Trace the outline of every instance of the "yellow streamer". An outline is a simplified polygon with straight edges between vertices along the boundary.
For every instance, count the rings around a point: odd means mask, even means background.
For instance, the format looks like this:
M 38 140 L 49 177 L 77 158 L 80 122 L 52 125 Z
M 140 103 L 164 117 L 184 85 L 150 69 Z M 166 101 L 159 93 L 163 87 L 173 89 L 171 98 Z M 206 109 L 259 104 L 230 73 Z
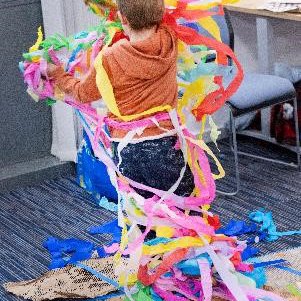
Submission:
M 127 122 L 137 119 L 141 117 L 154 114 L 160 112 L 169 111 L 173 108 L 169 105 L 160 106 L 152 108 L 141 113 L 130 115 L 125 116 L 121 114 L 118 107 L 116 102 L 112 85 L 106 71 L 105 70 L 102 63 L 103 51 L 101 51 L 97 57 L 94 64 L 96 71 L 96 80 L 97 86 L 104 101 L 106 105 L 110 112 L 120 119 Z
M 193 10 L 199 10 L 197 9 L 207 10 L 217 6 L 217 5 L 222 4 L 224 5 L 227 4 L 238 2 L 238 0 L 221 0 L 223 1 L 218 1 L 202 4 L 189 3 L 187 6 L 188 9 Z M 177 6 L 178 0 L 165 0 L 165 4 L 166 6 L 175 7 Z
M 138 281 L 137 276 L 136 274 L 131 274 L 127 276 L 125 274 L 121 274 L 119 277 L 118 281 L 121 287 L 122 286 L 128 285 L 131 286 L 133 285 Z
M 203 18 L 199 19 L 199 22 L 201 26 L 205 29 L 217 40 L 221 42 L 221 38 L 220 29 L 219 27 L 212 17 L 205 17 L 207 18 Z
M 195 237 L 183 237 L 168 243 L 164 244 L 163 243 L 153 246 L 144 245 L 143 248 L 143 254 L 148 256 L 152 256 L 160 254 L 169 252 L 179 248 L 183 248 L 200 247 L 204 246 L 203 240 L 201 238 Z M 210 237 L 206 236 L 206 239 L 210 240 Z
M 213 159 L 218 169 L 219 173 L 220 174 L 212 174 L 214 180 L 217 180 L 222 178 L 225 177 L 225 171 L 218 159 L 214 154 L 212 151 L 206 144 L 203 140 L 196 140 L 192 138 L 188 137 L 187 136 L 187 140 L 188 140 L 201 148 Z
M 160 237 L 169 238 L 173 237 L 175 230 L 173 228 L 166 226 L 160 226 L 156 227 L 156 233 L 157 237 Z
M 38 51 L 41 44 L 43 41 L 43 36 L 42 29 L 41 25 L 38 29 L 38 37 L 36 42 L 29 50 L 30 53 L 37 51 Z
M 120 264 L 121 256 L 122 258 L 122 253 L 125 249 L 128 244 L 128 234 L 127 227 L 125 223 L 124 221 L 124 223 L 125 225 L 122 230 L 121 242 L 120 243 L 120 248 L 119 252 L 117 252 L 114 256 L 114 262 L 118 265 Z
M 216 146 L 217 148 L 217 142 L 219 135 L 220 137 L 221 132 L 218 128 L 218 127 L 214 121 L 212 117 L 213 116 L 209 116 L 209 124 L 211 128 L 211 130 L 210 137 L 212 141 Z

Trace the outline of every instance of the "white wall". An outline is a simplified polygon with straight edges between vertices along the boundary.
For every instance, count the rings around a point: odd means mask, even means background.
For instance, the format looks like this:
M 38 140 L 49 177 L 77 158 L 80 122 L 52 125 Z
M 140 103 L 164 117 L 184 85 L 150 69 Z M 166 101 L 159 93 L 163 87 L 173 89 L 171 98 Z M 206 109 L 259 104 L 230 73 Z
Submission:
M 68 0 L 42 0 L 42 5 L 44 24 L 44 29 L 47 36 L 59 33 L 64 36 L 68 36 L 78 32 L 88 27 L 89 26 L 97 24 L 97 17 L 88 12 L 87 8 L 82 1 Z M 57 157 L 62 161 L 76 161 L 78 143 L 81 138 L 81 133 L 77 118 L 74 115 L 73 109 L 63 103 L 59 102 L 52 108 L 53 122 L 53 137 L 51 153 Z
M 270 28 L 273 32 L 271 47 L 271 51 L 274 52 L 272 60 L 275 62 L 281 62 L 294 65 L 301 65 L 301 23 L 299 22 L 284 20 L 269 18 Z M 246 71 L 251 72 L 260 70 L 259 69 L 257 58 L 257 49 L 256 26 L 256 17 L 244 14 L 231 12 L 231 20 L 234 28 L 235 38 L 235 50 L 238 57 Z

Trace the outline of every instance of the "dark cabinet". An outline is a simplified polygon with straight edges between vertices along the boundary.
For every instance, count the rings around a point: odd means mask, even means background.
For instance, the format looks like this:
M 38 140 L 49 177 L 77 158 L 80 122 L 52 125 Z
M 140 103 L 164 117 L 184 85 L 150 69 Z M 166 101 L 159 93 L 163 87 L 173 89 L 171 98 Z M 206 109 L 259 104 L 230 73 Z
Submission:
M 43 23 L 41 7 L 41 0 L 0 0 L 0 169 L 6 166 L 12 165 L 19 162 L 29 161 L 44 157 L 50 154 L 52 134 L 51 112 L 51 108 L 41 103 L 36 103 L 27 95 L 25 86 L 18 68 L 18 63 L 22 58 L 22 52 L 30 47 L 35 42 L 37 29 Z

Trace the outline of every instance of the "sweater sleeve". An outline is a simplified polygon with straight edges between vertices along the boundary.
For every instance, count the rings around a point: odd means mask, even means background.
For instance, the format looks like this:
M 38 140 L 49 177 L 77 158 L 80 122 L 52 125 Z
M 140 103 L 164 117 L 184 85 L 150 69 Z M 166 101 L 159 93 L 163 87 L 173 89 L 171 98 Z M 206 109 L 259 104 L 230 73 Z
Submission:
M 55 83 L 61 91 L 72 96 L 78 101 L 82 103 L 86 103 L 95 101 L 100 99 L 101 96 L 96 84 L 96 71 L 94 67 L 90 69 L 90 70 L 86 77 L 80 80 L 75 78 L 71 75 L 65 72 L 62 67 L 58 67 L 49 74 L 55 81 Z

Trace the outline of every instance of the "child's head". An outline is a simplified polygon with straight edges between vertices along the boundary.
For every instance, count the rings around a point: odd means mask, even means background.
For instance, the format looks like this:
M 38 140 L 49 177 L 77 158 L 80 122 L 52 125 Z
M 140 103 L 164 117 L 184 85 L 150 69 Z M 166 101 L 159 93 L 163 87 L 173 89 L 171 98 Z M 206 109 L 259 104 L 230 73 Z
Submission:
M 122 17 L 122 19 L 126 19 L 130 28 L 135 31 L 139 31 L 145 29 L 149 29 L 160 24 L 162 20 L 164 13 L 164 0 L 117 0 L 118 9 Z

